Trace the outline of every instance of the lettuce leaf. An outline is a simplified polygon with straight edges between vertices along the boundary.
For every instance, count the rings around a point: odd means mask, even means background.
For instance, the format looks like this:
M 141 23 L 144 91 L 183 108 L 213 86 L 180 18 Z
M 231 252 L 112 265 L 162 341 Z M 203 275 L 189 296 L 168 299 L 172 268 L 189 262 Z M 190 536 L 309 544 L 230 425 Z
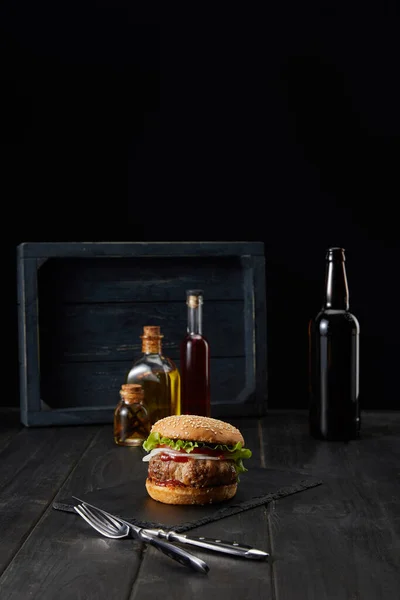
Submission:
M 213 447 L 226 453 L 229 452 L 230 456 L 229 458 L 235 461 L 235 468 L 237 474 L 245 472 L 248 470 L 243 464 L 243 459 L 247 459 L 251 458 L 252 454 L 251 450 L 242 447 L 241 442 L 238 442 L 235 446 L 219 445 Z
M 152 432 L 142 444 L 143 448 L 148 452 L 161 445 L 167 445 L 175 450 L 183 450 L 188 453 L 192 452 L 195 448 L 200 448 L 204 447 L 219 450 L 225 453 L 230 453 L 229 459 L 234 460 L 236 472 L 239 476 L 239 474 L 247 471 L 243 464 L 243 460 L 251 458 L 252 454 L 251 450 L 242 447 L 241 441 L 233 446 L 223 445 L 207 445 L 207 443 L 186 441 L 180 439 L 176 440 L 161 436 L 158 432 Z
M 194 448 L 199 446 L 198 442 L 194 442 L 179 440 L 175 440 L 161 436 L 158 432 L 152 432 L 148 437 L 143 443 L 142 445 L 145 450 L 149 452 L 155 448 L 161 445 L 166 445 L 170 446 L 173 450 L 184 450 L 187 452 L 191 452 Z

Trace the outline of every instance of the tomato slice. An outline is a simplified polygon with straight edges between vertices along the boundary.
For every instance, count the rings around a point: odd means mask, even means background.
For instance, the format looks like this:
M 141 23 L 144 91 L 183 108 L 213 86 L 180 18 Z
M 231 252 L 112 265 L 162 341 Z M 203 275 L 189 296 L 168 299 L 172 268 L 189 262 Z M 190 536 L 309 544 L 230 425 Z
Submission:
M 186 454 L 188 453 L 182 453 L 182 455 L 173 454 L 173 455 L 166 453 L 160 453 L 159 455 L 159 459 L 164 462 L 171 461 L 182 463 L 184 462 L 188 462 L 190 459 L 189 455 Z

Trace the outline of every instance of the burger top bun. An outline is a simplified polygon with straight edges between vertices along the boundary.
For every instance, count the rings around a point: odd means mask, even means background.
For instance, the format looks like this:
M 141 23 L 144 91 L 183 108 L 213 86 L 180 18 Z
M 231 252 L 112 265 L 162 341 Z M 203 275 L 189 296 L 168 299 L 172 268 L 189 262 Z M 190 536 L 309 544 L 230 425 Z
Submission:
M 234 445 L 240 441 L 244 446 L 244 438 L 238 429 L 232 425 L 226 422 L 212 418 L 194 415 L 172 415 L 159 420 L 152 426 L 151 432 L 157 432 L 164 437 L 215 444 Z

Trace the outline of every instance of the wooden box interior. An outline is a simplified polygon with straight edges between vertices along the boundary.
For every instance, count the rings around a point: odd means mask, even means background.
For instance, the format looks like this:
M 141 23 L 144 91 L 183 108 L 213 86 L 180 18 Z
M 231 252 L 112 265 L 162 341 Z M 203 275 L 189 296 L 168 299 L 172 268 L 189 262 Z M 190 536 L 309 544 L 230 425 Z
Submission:
M 92 421 L 111 422 L 114 409 L 119 399 L 119 389 L 133 363 L 141 354 L 141 336 L 144 325 L 159 325 L 163 336 L 163 353 L 173 360 L 180 370 L 179 345 L 186 332 L 187 315 L 186 289 L 197 288 L 204 289 L 203 332 L 210 345 L 211 364 L 210 369 L 212 416 L 217 417 L 260 414 L 266 409 L 266 341 L 264 296 L 254 301 L 254 272 L 248 265 L 248 257 L 234 256 L 64 256 L 50 256 L 37 262 L 37 314 L 38 380 L 41 414 L 37 423 L 31 418 L 32 424 L 71 423 Z M 30 397 L 24 399 L 25 412 L 30 413 Z M 27 391 L 34 389 L 31 375 Z M 51 416 L 54 412 L 63 413 L 56 418 Z M 26 364 L 20 368 L 27 371 Z

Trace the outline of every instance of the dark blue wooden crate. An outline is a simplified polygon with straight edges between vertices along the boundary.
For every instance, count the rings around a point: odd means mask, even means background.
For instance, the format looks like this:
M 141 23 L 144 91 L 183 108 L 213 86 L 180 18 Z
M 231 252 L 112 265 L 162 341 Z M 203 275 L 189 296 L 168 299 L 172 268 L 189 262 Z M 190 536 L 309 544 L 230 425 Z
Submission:
M 139 242 L 71 243 L 23 243 L 17 249 L 21 422 L 27 426 L 61 425 L 91 423 L 111 423 L 120 387 L 130 366 L 141 354 L 141 334 L 144 325 L 160 325 L 163 336 L 163 352 L 175 361 L 179 370 L 179 344 L 186 331 L 186 290 L 192 288 L 204 289 L 204 335 L 209 339 L 211 358 L 211 393 L 212 415 L 217 418 L 263 415 L 267 407 L 267 359 L 265 269 L 264 245 L 260 242 Z

